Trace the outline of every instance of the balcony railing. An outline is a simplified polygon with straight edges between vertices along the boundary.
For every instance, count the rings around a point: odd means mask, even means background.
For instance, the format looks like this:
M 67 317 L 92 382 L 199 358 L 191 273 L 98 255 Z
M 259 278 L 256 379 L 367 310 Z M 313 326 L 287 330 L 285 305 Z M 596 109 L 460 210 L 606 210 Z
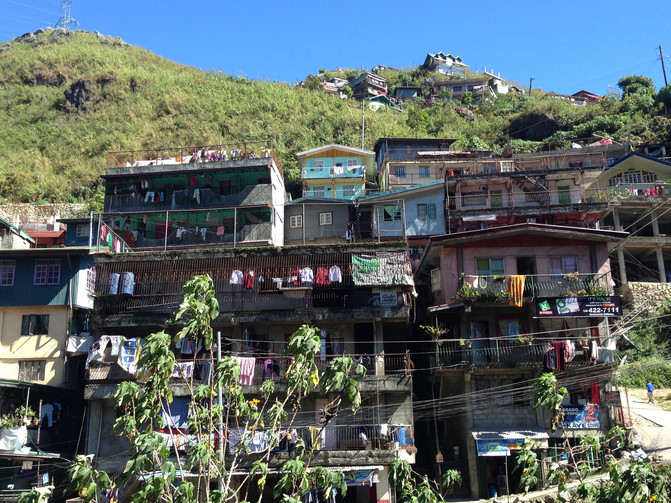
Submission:
M 240 143 L 153 149 L 127 151 L 107 152 L 107 164 L 108 174 L 116 168 L 141 168 L 149 166 L 176 166 L 186 164 L 195 164 L 215 162 L 237 161 L 264 158 L 272 158 L 281 173 L 282 171 L 274 150 L 270 142 L 240 142 Z
M 354 199 L 366 195 L 365 189 L 361 185 L 357 186 L 353 186 L 346 189 L 344 187 L 336 186 L 335 195 L 332 187 L 323 187 L 319 189 L 315 189 L 311 187 L 307 187 L 303 192 L 303 197 L 314 198 L 327 198 Z
M 356 362 L 365 366 L 368 376 L 403 375 L 410 373 L 405 354 L 397 353 L 359 354 L 345 355 L 354 358 Z M 293 357 L 279 356 L 257 356 L 255 362 L 251 385 L 259 385 L 268 380 L 284 384 L 286 372 L 293 361 Z M 195 381 L 210 385 L 212 372 L 210 359 L 182 359 L 176 363 L 173 374 L 172 382 L 176 384 L 192 377 Z M 139 377 L 127 372 L 115 362 L 107 361 L 93 361 L 89 363 L 88 374 L 88 382 L 117 382 L 129 380 L 135 380 Z M 344 355 L 317 355 L 315 361 L 320 373 L 325 370 L 333 359 Z M 141 377 L 142 373 L 137 374 Z
M 235 247 L 273 243 L 273 226 L 271 222 L 273 209 L 266 206 L 248 207 L 238 208 L 181 210 L 147 213 L 125 213 L 121 215 L 104 214 L 99 217 L 99 233 L 94 242 L 97 249 L 108 248 L 116 253 L 149 249 L 165 249 L 220 246 L 227 247 Z
M 486 339 L 466 339 L 459 341 L 443 341 L 440 345 L 436 345 L 436 357 L 438 365 L 446 366 L 463 365 L 488 366 L 522 366 L 532 364 L 543 364 L 549 339 L 545 338 L 533 338 L 524 334 L 505 337 L 498 337 Z M 589 346 L 575 344 L 575 354 L 567 366 L 581 366 L 594 363 Z M 597 362 L 606 363 L 616 361 L 617 351 L 599 347 Z M 563 336 L 558 334 L 559 339 Z
M 272 185 L 255 184 L 241 187 L 231 187 L 230 193 L 224 195 L 218 190 L 207 188 L 198 189 L 197 200 L 193 191 L 187 193 L 183 190 L 179 190 L 164 192 L 163 190 L 147 191 L 143 197 L 140 193 L 120 194 L 106 194 L 105 211 L 111 213 L 120 212 L 124 213 L 138 211 L 160 211 L 186 209 L 213 208 L 267 204 L 272 204 Z
M 579 188 L 562 191 L 539 191 L 504 193 L 482 193 L 464 192 L 449 201 L 450 207 L 457 210 L 512 208 L 533 207 L 541 207 L 553 205 L 564 205 L 593 203 L 606 201 L 601 191 L 583 191 Z
M 354 166 L 324 167 L 308 167 L 303 169 L 302 174 L 303 179 L 335 179 L 346 178 L 365 179 L 366 171 L 366 167 L 362 165 L 358 165 Z
M 404 176 L 400 176 L 395 174 L 389 174 L 389 185 L 388 189 L 392 189 L 396 187 L 400 187 L 423 184 L 425 183 L 442 179 L 442 175 L 432 170 L 427 174 L 421 175 L 417 173 L 408 173 Z
M 610 276 L 606 274 L 601 275 L 572 273 L 567 274 L 557 273 L 559 274 L 525 275 L 523 298 L 542 297 L 554 297 L 604 295 L 612 295 L 612 287 L 609 281 Z M 512 300 L 512 289 L 509 275 L 464 275 L 455 296 L 461 300 L 468 300 L 477 302 L 508 303 Z

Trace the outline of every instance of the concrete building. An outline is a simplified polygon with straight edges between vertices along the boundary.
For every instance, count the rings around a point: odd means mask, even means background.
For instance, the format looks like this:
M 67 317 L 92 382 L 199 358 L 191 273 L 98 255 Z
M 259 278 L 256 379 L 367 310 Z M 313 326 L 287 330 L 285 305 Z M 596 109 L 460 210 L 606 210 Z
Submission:
M 435 453 L 425 453 L 425 459 L 437 459 L 433 466 L 436 474 L 447 469 L 458 469 L 464 476 L 463 496 L 483 498 L 516 492 L 520 473 L 513 470 L 516 454 L 524 438 L 532 437 L 542 442 L 538 454 L 541 459 L 560 453 L 565 439 L 572 443 L 586 434 L 604 435 L 612 425 L 622 424 L 621 410 L 603 399 L 612 388 L 611 377 L 616 367 L 613 361 L 615 343 L 609 336 L 609 320 L 622 315 L 621 299 L 613 294 L 607 248 L 627 236 L 622 232 L 525 223 L 489 229 L 462 232 L 430 238 L 415 275 L 424 305 L 418 306 L 418 316 L 424 316 L 425 351 L 432 355 L 425 364 L 436 371 L 419 389 L 424 392 L 423 400 L 437 397 L 434 422 L 428 421 L 426 436 L 434 441 Z M 566 382 L 569 389 L 563 428 L 554 430 L 543 410 L 533 413 L 531 386 L 543 371 L 555 372 L 560 383 Z

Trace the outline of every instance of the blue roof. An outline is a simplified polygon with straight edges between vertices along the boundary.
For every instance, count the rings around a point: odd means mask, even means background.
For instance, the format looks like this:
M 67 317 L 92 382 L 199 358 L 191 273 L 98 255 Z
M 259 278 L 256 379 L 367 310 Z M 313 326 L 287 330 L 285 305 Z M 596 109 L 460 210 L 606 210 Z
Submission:
M 420 184 L 382 192 L 366 196 L 360 197 L 359 200 L 366 200 L 384 197 L 397 194 L 414 191 L 429 187 L 436 186 L 444 185 L 445 181 L 441 179 Z

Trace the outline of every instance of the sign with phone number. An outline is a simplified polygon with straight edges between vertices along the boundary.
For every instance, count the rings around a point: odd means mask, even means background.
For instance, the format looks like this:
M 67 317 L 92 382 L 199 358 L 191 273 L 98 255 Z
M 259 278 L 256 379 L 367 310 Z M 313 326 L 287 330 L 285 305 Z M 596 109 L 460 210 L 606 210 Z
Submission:
M 622 316 L 621 298 L 617 296 L 582 296 L 580 297 L 551 297 L 535 298 L 534 301 L 536 316 L 541 318 L 548 317 L 617 317 Z

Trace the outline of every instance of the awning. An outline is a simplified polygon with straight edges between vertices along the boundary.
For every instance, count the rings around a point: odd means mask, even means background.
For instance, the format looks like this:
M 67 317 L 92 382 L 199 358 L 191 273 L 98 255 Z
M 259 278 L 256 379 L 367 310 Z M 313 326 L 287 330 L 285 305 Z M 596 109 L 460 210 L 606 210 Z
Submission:
M 496 221 L 497 219 L 496 215 L 480 215 L 476 216 L 468 216 L 462 217 L 463 222 L 478 221 Z
M 427 309 L 429 313 L 439 312 L 445 310 L 449 310 L 461 308 L 465 307 L 464 303 L 462 301 L 461 303 L 449 304 L 445 304 L 433 306 L 428 307 Z
M 473 431 L 472 435 L 477 444 L 478 456 L 509 456 L 511 451 L 520 449 L 526 438 L 530 438 L 541 442 L 541 448 L 547 448 L 549 436 L 543 429 L 537 429 L 521 428 L 516 430 L 498 431 Z

